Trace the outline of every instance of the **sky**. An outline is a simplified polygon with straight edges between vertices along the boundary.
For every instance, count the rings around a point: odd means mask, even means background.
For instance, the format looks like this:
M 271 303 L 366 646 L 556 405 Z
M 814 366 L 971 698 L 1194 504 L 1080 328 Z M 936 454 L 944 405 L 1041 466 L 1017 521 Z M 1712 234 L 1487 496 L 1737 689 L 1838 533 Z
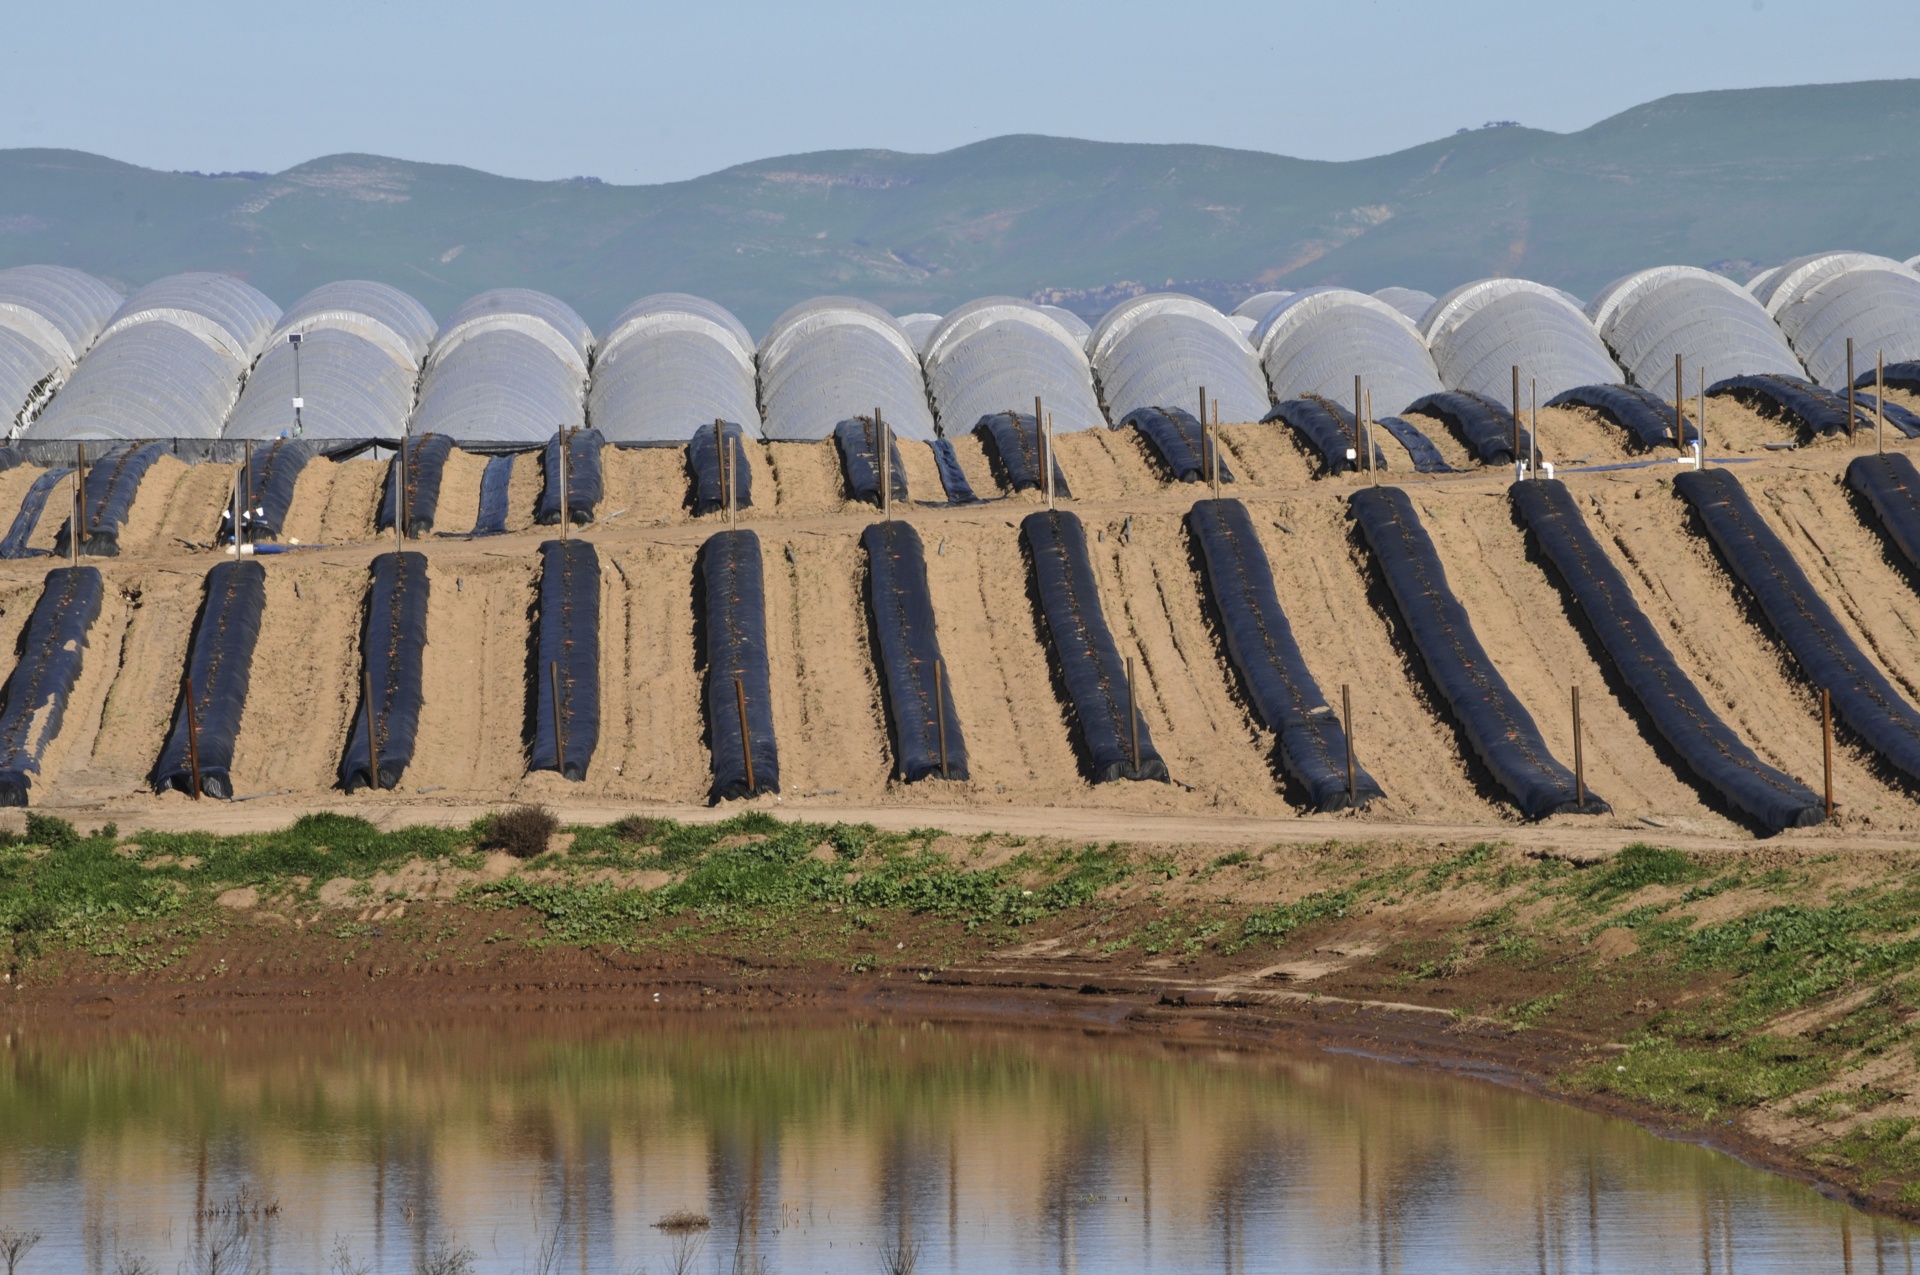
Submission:
M 675 4 L 408 0 L 255 0 L 251 3 L 0 0 L 10 56 L 0 109 L 0 147 L 72 147 L 159 169 L 278 171 L 324 154 L 361 151 L 539 179 L 587 175 L 622 184 L 677 181 L 762 157 L 847 147 L 932 152 L 1007 133 L 1041 133 L 1111 141 L 1204 143 L 1337 161 L 1389 152 L 1496 119 L 1569 132 L 1660 95 L 1713 89 L 1909 77 L 1913 0 L 1327 0 L 1319 4 L 1000 0 Z

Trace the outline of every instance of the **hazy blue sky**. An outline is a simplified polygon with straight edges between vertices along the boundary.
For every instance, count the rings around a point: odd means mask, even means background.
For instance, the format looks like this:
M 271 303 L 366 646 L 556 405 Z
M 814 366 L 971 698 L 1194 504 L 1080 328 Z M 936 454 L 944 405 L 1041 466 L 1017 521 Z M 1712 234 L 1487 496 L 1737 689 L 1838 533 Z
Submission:
M 855 146 L 930 152 L 1013 131 L 1120 141 L 1202 142 L 1333 160 L 1382 153 L 1498 118 L 1565 132 L 1673 91 L 1911 76 L 1914 0 L 1490 0 L 1468 3 L 1356 0 L 1312 4 L 978 1 L 971 3 L 664 4 L 257 0 L 253 3 L 23 3 L 0 3 L 9 47 L 0 146 L 70 146 L 160 168 L 275 170 L 340 150 L 372 152 L 538 178 L 593 174 L 620 183 L 677 180 L 762 156 Z

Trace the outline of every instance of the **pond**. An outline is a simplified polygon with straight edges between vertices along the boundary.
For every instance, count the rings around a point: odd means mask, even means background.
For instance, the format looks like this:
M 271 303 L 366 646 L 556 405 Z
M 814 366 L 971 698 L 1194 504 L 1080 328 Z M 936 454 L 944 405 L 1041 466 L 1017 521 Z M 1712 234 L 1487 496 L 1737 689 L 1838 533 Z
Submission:
M 522 1012 L 475 1024 L 323 1018 L 144 1031 L 13 1026 L 0 1053 L 0 1225 L 42 1233 L 19 1273 L 206 1270 L 217 1249 L 223 1272 L 835 1272 L 1070 1272 L 1911 1271 L 1910 1234 L 1726 1156 L 1478 1080 L 1344 1055 L 1241 1052 L 1116 1033 L 874 1020 L 674 1014 L 647 1021 Z

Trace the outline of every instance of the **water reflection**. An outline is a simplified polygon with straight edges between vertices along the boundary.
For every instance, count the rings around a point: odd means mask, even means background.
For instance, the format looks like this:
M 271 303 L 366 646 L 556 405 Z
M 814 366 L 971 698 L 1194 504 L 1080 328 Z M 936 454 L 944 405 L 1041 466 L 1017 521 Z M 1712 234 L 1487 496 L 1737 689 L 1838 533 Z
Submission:
M 641 1023 L 527 1015 L 484 1026 L 315 1022 L 145 1033 L 14 1031 L 0 1057 L 0 1222 L 47 1234 L 22 1271 L 110 1272 L 131 1255 L 171 1271 L 237 1226 L 265 1272 L 327 1272 L 340 1244 L 374 1272 L 416 1272 L 442 1247 L 471 1248 L 477 1272 L 673 1270 L 691 1243 L 697 1271 L 881 1271 L 886 1254 L 913 1251 L 926 1271 L 1743 1271 L 1911 1271 L 1909 1235 L 1719 1155 L 1479 1083 L 1342 1057 L 1252 1055 L 1061 1031 L 673 1017 Z M 706 1215 L 710 1230 L 680 1237 L 653 1224 L 676 1212 Z

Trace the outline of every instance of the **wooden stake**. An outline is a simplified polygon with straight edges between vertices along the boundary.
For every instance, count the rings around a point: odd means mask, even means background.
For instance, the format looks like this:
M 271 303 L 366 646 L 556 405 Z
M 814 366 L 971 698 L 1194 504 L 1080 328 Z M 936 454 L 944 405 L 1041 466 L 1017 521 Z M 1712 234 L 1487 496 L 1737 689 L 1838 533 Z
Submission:
M 1885 388 L 1884 381 L 1884 350 L 1877 351 L 1876 362 L 1876 445 L 1878 453 L 1884 454 L 1884 412 L 1883 408 Z
M 1212 418 L 1210 426 L 1210 441 L 1209 448 L 1213 499 L 1217 502 L 1220 498 L 1220 450 L 1218 408 L 1217 401 L 1213 406 Z
M 244 441 L 243 476 L 243 492 L 244 504 L 243 511 L 247 517 L 251 518 L 254 507 L 254 495 L 252 487 L 252 457 L 253 441 L 249 439 Z
M 749 797 L 753 796 L 757 789 L 754 771 L 747 711 L 747 705 L 742 678 L 737 677 L 733 679 L 736 692 L 737 709 L 740 727 L 744 763 Z
M 239 555 L 242 540 L 240 530 L 242 513 L 239 489 L 240 478 L 236 471 L 230 488 L 231 498 L 231 513 L 233 533 L 233 540 L 235 555 Z
M 1126 661 L 1127 695 L 1129 711 L 1131 750 L 1133 777 L 1137 779 L 1140 774 L 1139 727 L 1139 718 L 1135 693 L 1134 664 L 1133 657 L 1129 656 Z
M 876 407 L 874 411 L 874 435 L 879 455 L 877 468 L 880 474 L 881 505 L 884 521 L 891 521 L 891 452 L 889 439 L 881 408 Z
M 1846 341 L 1847 363 L 1846 367 L 1848 419 L 1847 437 L 1850 441 L 1854 440 L 1856 419 L 1856 401 L 1854 384 L 1855 374 L 1853 337 L 1848 337 Z
M 1354 425 L 1355 472 L 1359 467 L 1358 462 L 1361 443 L 1362 420 L 1364 411 L 1363 378 L 1357 373 L 1354 377 Z
M 1044 436 L 1043 459 L 1047 501 L 1049 512 L 1055 508 L 1055 489 L 1052 421 L 1049 413 L 1046 419 L 1046 427 Z
M 1529 478 L 1536 477 L 1538 470 L 1538 425 L 1537 378 L 1529 378 L 1530 402 L 1529 449 Z
M 557 661 L 549 661 L 550 693 L 556 753 L 557 770 L 564 778 L 566 767 L 564 724 L 560 693 L 560 680 L 558 676 Z
M 78 481 L 78 471 L 76 470 L 76 481 L 73 486 L 72 511 L 70 518 L 70 562 L 73 567 L 78 567 L 80 534 L 79 530 L 82 522 L 83 500 L 82 489 Z
M 1035 436 L 1036 452 L 1044 451 L 1043 430 L 1043 410 L 1041 397 L 1036 395 L 1034 401 L 1036 438 Z M 1014 421 L 1017 433 L 1017 415 Z
M 1833 731 L 1830 689 L 1823 688 L 1821 692 L 1821 707 L 1823 738 L 1823 761 L 1825 817 L 1830 822 L 1833 818 L 1835 806 L 1833 791 Z
M 86 477 L 84 444 L 77 444 L 76 485 L 76 509 L 74 523 L 74 534 L 70 537 L 74 542 L 71 552 L 75 566 L 78 562 L 79 542 L 85 536 L 86 512 Z
M 1677 449 L 1684 452 L 1687 446 L 1684 436 L 1684 398 L 1683 355 L 1676 353 L 1674 362 L 1675 390 L 1674 402 L 1676 421 L 1675 429 Z
M 1357 800 L 1357 789 L 1355 755 L 1351 722 L 1351 701 L 1349 684 L 1342 684 L 1341 690 L 1342 698 L 1343 733 L 1346 741 L 1345 756 L 1347 780 L 1347 790 L 1350 806 Z
M 1696 439 L 1698 450 L 1699 467 L 1704 469 L 1706 462 L 1707 435 L 1706 430 L 1706 409 L 1705 368 L 1700 366 L 1697 371 L 1699 389 L 1697 404 Z
M 1511 392 L 1513 423 L 1512 455 L 1516 465 L 1522 460 L 1520 442 L 1521 427 L 1519 413 L 1520 402 L 1519 393 L 1520 378 L 1518 365 L 1512 365 L 1511 370 Z
M 190 775 L 190 794 L 193 800 L 200 801 L 202 794 L 197 734 L 197 719 L 192 678 L 189 673 L 184 679 L 184 701 L 186 710 Z
M 940 753 L 941 772 L 943 780 L 949 778 L 947 733 L 944 717 L 944 670 L 942 661 L 937 659 L 934 662 L 934 683 L 935 705 Z
M 1575 783 L 1576 787 L 1576 808 L 1583 808 L 1586 804 L 1586 791 L 1584 783 L 1583 739 L 1580 688 L 1576 685 L 1571 688 L 1571 700 L 1574 738 L 1573 742 Z
M 557 435 L 561 540 L 566 541 L 569 537 L 570 517 L 568 471 L 568 442 L 566 429 L 562 426 Z
M 720 489 L 719 493 L 723 510 L 731 507 L 731 502 L 728 497 L 728 460 L 723 420 L 716 418 L 713 425 L 717 479 Z
M 370 664 L 363 664 L 363 693 L 367 739 L 367 758 L 369 765 L 369 788 L 378 791 L 383 787 L 378 765 L 375 706 Z
M 396 546 L 396 553 L 402 551 L 408 517 L 408 492 L 410 480 L 409 468 L 410 452 L 408 434 L 403 430 L 399 451 L 394 501 Z
M 1366 392 L 1366 426 L 1365 437 L 1367 468 L 1371 484 L 1377 486 L 1378 482 L 1375 460 L 1376 449 L 1374 427 L 1374 420 L 1371 408 L 1371 392 L 1369 387 Z

